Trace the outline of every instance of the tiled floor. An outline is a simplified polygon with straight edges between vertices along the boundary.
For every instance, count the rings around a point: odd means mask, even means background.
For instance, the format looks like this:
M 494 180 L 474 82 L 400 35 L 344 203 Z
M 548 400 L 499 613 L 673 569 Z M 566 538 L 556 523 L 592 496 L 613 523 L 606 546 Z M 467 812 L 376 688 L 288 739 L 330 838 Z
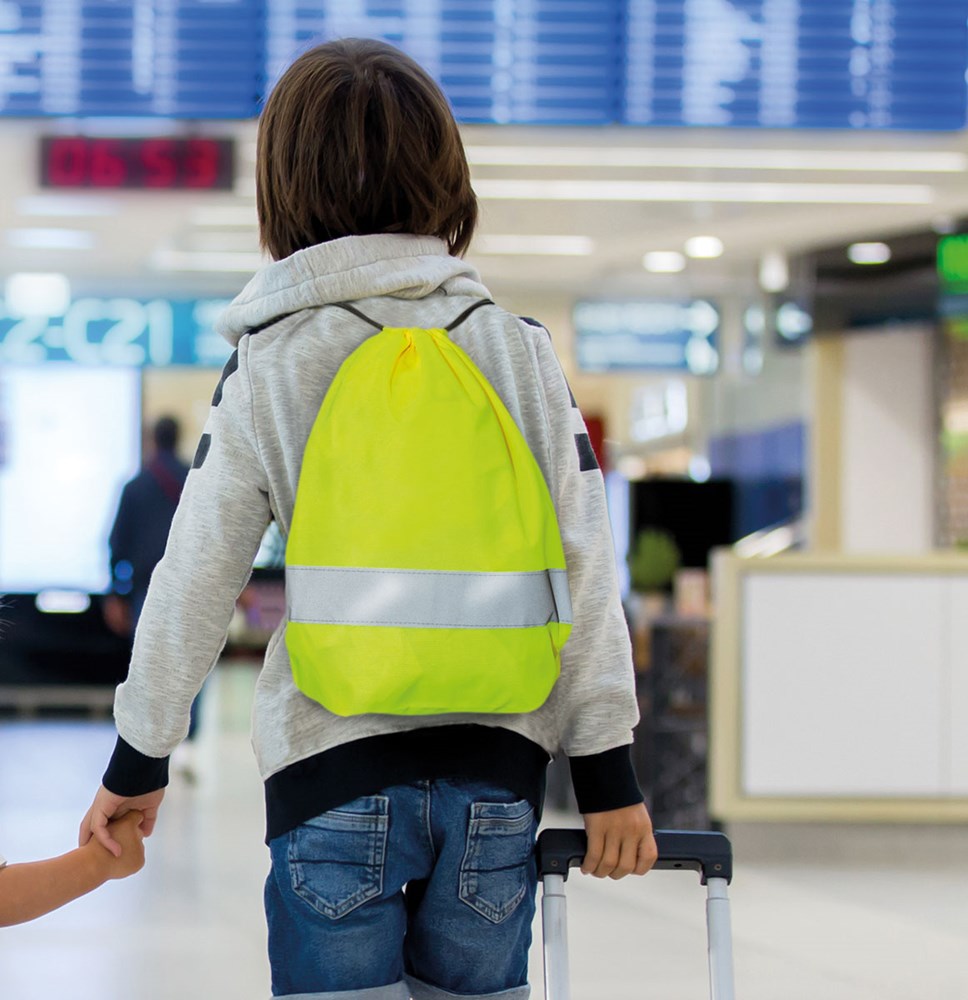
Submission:
M 252 671 L 223 671 L 209 696 L 199 756 L 201 779 L 197 785 L 173 781 L 156 835 L 148 843 L 148 865 L 139 876 L 107 887 L 38 922 L 0 931 L 0 1000 L 265 1000 L 269 994 L 260 896 L 268 858 L 261 841 L 261 791 L 245 730 Z M 737 991 L 739 1000 L 968 1000 L 968 850 L 959 850 L 956 864 L 948 847 L 968 840 L 964 831 L 871 831 L 867 851 L 838 850 L 836 862 L 818 860 L 820 835 L 802 830 L 765 848 L 761 831 L 737 832 L 738 867 L 732 892 Z M 707 996 L 703 890 L 691 873 L 654 873 L 644 880 L 606 883 L 574 876 L 569 883 L 573 1000 L 685 1000 Z M 69 850 L 114 740 L 109 724 L 73 721 L 0 722 L 0 849 L 11 861 L 33 859 Z M 533 950 L 534 996 L 540 996 L 540 948 Z M 831 842 L 848 846 L 849 833 L 838 833 Z

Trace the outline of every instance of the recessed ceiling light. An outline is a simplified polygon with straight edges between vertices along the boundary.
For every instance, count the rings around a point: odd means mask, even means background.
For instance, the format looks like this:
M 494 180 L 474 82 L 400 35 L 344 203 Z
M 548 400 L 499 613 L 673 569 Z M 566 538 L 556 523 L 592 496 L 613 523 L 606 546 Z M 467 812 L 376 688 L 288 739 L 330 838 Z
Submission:
M 888 245 L 882 242 L 863 242 L 853 244 L 848 247 L 847 255 L 851 262 L 861 265 L 877 265 L 887 263 L 891 258 L 891 251 Z
M 774 293 L 782 292 L 789 286 L 790 280 L 788 259 L 781 251 L 768 251 L 761 257 L 759 272 L 759 282 L 762 289 L 767 292 Z
M 646 253 L 643 257 L 643 265 L 645 269 L 653 273 L 677 273 L 683 271 L 686 265 L 685 255 L 678 251 L 654 251 Z
M 499 235 L 482 234 L 474 242 L 473 251 L 481 254 L 514 255 L 588 256 L 595 251 L 595 242 L 588 236 L 520 235 L 515 234 Z
M 718 237 L 705 235 L 692 237 L 685 242 L 685 255 L 695 259 L 714 259 L 720 257 L 724 251 L 724 245 Z

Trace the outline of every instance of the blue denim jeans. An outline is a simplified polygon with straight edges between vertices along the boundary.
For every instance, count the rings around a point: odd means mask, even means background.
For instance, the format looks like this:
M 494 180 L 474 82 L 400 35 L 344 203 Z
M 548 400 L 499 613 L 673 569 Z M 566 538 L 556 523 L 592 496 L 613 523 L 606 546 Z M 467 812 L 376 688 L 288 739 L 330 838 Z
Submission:
M 531 805 L 502 788 L 480 782 L 456 779 L 427 781 L 388 788 L 325 813 L 271 842 L 272 869 L 265 890 L 273 996 L 308 1000 L 435 1000 L 500 996 L 504 1000 L 528 1000 L 527 970 L 537 879 L 533 848 L 538 820 Z

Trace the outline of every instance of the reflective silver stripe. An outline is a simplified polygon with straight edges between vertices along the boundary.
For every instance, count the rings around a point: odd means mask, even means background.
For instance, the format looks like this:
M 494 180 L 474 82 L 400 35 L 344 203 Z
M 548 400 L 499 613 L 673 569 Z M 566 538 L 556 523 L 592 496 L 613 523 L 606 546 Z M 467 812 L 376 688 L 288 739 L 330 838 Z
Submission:
M 571 623 L 571 605 L 566 571 L 473 573 L 469 572 L 288 566 L 286 570 L 287 609 L 290 622 L 410 627 L 484 629 L 537 627 L 556 621 Z

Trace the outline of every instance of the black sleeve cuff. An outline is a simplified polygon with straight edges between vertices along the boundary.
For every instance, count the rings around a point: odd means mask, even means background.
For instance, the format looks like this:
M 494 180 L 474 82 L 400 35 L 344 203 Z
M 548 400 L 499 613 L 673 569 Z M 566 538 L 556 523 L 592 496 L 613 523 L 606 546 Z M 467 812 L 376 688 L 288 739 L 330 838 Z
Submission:
M 614 810 L 643 802 L 643 796 L 634 773 L 630 753 L 630 745 L 625 745 L 594 755 L 569 757 L 569 761 L 573 783 L 579 810 L 583 814 Z
M 131 746 L 119 736 L 111 758 L 102 779 L 103 786 L 112 793 L 125 797 L 132 797 L 153 792 L 168 785 L 169 778 L 168 771 L 169 757 L 159 758 L 150 757 L 141 753 Z

